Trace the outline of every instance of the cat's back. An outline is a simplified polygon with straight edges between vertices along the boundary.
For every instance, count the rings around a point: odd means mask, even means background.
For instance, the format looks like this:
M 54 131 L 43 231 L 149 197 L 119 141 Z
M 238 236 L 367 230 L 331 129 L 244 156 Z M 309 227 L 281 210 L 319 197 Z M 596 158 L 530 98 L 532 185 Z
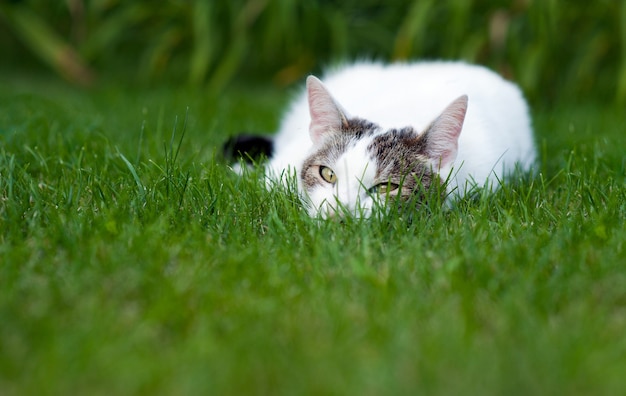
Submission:
M 350 115 L 364 118 L 377 123 L 384 128 L 401 127 L 411 125 L 419 129 L 424 128 L 453 100 L 464 94 L 470 96 L 470 109 L 477 110 L 486 105 L 495 111 L 494 106 L 511 107 L 518 105 L 526 106 L 517 87 L 484 67 L 457 62 L 442 62 L 427 62 L 384 64 L 364 62 L 341 66 L 330 70 L 323 76 L 322 80 L 327 88 Z M 306 123 L 308 119 L 308 109 L 306 98 L 303 94 L 295 103 L 283 123 Z

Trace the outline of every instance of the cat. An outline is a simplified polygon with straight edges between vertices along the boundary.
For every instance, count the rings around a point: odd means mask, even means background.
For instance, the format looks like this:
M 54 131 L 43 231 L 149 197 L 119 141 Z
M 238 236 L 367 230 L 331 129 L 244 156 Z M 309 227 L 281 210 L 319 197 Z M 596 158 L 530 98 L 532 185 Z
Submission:
M 266 148 L 270 153 L 265 168 L 269 189 L 278 182 L 287 183 L 295 176 L 301 197 L 310 216 L 327 218 L 346 214 L 368 218 L 377 207 L 385 207 L 390 198 L 406 201 L 437 184 L 442 186 L 448 201 L 462 196 L 476 186 L 494 190 L 513 170 L 529 171 L 535 162 L 536 153 L 528 106 L 519 88 L 485 67 L 458 62 L 438 61 L 388 64 L 363 62 L 341 66 L 325 75 L 323 82 L 313 76 L 306 78 L 306 89 L 290 106 L 275 137 Z

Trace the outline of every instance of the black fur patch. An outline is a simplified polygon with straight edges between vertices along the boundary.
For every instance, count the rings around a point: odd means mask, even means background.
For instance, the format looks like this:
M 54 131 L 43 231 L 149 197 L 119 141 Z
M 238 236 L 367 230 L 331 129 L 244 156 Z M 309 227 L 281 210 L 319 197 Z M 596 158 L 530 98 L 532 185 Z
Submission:
M 274 147 L 273 140 L 266 136 L 242 134 L 237 136 L 232 137 L 225 142 L 223 146 L 223 152 L 224 158 L 230 161 L 233 161 L 241 158 L 250 163 L 272 156 Z

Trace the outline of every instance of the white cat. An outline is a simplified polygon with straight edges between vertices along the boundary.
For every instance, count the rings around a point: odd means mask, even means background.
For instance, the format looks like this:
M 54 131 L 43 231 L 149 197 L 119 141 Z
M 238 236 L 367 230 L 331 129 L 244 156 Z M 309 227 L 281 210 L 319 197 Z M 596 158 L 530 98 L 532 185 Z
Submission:
M 326 217 L 348 213 L 358 216 L 369 216 L 375 207 L 395 196 L 406 199 L 429 187 L 431 182 L 442 183 L 447 180 L 446 189 L 450 197 L 461 196 L 474 186 L 493 188 L 517 167 L 527 172 L 535 161 L 535 148 L 527 105 L 518 87 L 484 67 L 455 62 L 423 62 L 391 65 L 359 63 L 338 68 L 323 78 L 324 83 L 312 76 L 307 79 L 306 92 L 294 101 L 274 139 L 274 151 L 265 169 L 271 182 L 285 182 L 295 175 L 301 195 L 310 215 Z

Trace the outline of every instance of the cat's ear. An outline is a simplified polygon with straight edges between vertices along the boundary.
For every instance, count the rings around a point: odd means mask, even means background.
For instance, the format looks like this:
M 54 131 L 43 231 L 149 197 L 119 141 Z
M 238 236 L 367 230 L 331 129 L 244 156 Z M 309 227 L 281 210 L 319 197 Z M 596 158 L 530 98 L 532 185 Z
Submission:
M 467 95 L 463 95 L 455 100 L 440 114 L 423 134 L 425 141 L 425 155 L 433 161 L 433 165 L 440 169 L 450 164 L 456 159 L 458 148 L 458 141 L 464 121 L 468 104 L 468 99 Z
M 311 139 L 315 145 L 319 144 L 329 132 L 338 131 L 348 126 L 347 118 L 343 109 L 334 99 L 320 80 L 313 76 L 309 76 L 306 81 L 309 109 L 311 120 L 309 130 Z

